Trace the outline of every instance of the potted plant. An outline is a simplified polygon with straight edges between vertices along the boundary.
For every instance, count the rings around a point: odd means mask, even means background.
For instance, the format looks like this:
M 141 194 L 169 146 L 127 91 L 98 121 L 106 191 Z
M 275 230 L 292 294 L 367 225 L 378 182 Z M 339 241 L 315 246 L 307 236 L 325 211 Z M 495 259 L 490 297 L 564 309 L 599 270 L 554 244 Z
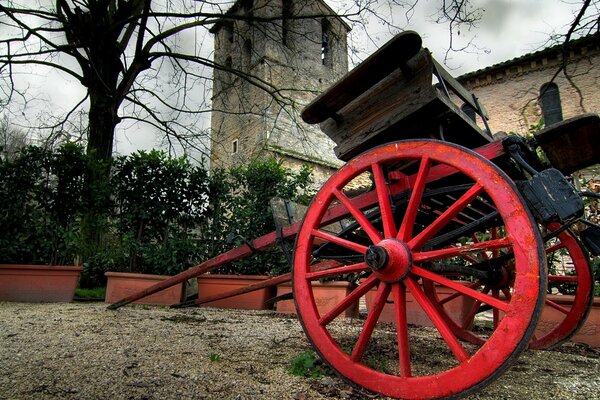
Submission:
M 170 158 L 164 152 L 154 150 L 149 152 L 142 151 L 116 159 L 113 168 L 112 185 L 116 208 L 113 249 L 114 254 L 113 269 L 105 273 L 107 284 L 105 302 L 113 303 L 153 285 L 194 265 L 200 257 L 200 248 L 194 229 L 205 217 L 208 187 L 206 170 L 192 165 L 186 157 Z M 143 304 L 176 304 L 184 300 L 187 294 L 188 284 L 182 283 L 136 301 Z
M 79 233 L 79 218 L 82 208 L 83 172 L 85 168 L 85 159 L 82 147 L 67 143 L 55 150 L 34 146 L 24 147 L 17 155 L 0 158 L 0 207 L 3 211 L 0 216 L 0 301 L 70 301 L 73 297 L 82 267 L 69 264 L 76 259 Z
M 243 245 L 252 239 L 276 230 L 277 226 L 274 216 L 271 199 L 279 197 L 306 204 L 311 195 L 310 187 L 312 180 L 310 168 L 306 167 L 297 172 L 288 171 L 275 159 L 253 161 L 248 166 L 217 172 L 213 177 L 210 192 L 209 213 L 210 217 L 203 229 L 206 233 L 213 232 L 202 236 L 212 239 L 205 241 L 206 259 L 219 254 L 235 246 Z M 225 292 L 283 274 L 290 271 L 289 261 L 281 249 L 275 248 L 269 251 L 257 253 L 250 257 L 222 267 L 212 273 L 198 277 L 198 293 L 199 299 Z M 260 290 L 204 304 L 213 307 L 255 309 L 271 309 L 273 304 L 268 301 L 276 295 L 274 286 Z M 291 248 L 288 242 L 287 249 Z
M 316 281 L 312 283 L 312 291 L 320 316 L 324 315 L 338 305 L 356 286 L 353 282 L 336 280 Z M 296 314 L 295 304 L 292 299 L 285 299 L 277 302 L 276 307 L 276 311 L 280 313 L 291 314 Z M 341 315 L 348 318 L 354 318 L 359 316 L 359 303 L 354 303 L 345 310 Z M 292 292 L 292 282 L 284 284 L 277 285 L 277 295 L 278 297 Z

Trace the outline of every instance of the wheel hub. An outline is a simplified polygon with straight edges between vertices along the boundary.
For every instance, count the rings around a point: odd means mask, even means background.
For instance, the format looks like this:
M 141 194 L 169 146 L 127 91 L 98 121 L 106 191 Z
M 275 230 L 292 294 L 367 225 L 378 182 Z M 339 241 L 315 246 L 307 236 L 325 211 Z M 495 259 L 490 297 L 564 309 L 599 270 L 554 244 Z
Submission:
M 374 245 L 369 247 L 365 255 L 365 261 L 368 267 L 373 271 L 379 271 L 383 269 L 387 264 L 389 259 L 387 251 L 383 247 Z
M 364 260 L 367 265 L 382 281 L 389 282 L 396 282 L 402 280 L 409 274 L 412 267 L 412 255 L 410 250 L 404 242 L 394 239 L 386 239 L 375 245 L 369 247 L 365 254 Z

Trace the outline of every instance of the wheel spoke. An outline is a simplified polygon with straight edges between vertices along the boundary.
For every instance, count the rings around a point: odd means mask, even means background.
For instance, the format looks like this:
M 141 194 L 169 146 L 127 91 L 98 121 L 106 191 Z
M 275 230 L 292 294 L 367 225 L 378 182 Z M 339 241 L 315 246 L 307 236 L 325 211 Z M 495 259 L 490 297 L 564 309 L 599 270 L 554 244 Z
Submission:
M 467 287 L 461 284 L 429 271 L 414 265 L 411 272 L 426 279 L 429 279 L 442 285 L 453 289 L 465 295 L 481 301 L 484 303 L 489 305 L 495 309 L 506 311 L 510 305 L 498 299 Z
M 578 280 L 577 276 L 573 276 L 555 275 L 549 275 L 548 277 L 548 281 L 557 282 L 571 282 L 576 283 L 579 281 Z
M 358 273 L 367 270 L 368 268 L 364 262 L 360 262 L 362 263 L 358 263 L 346 266 L 331 268 L 324 270 L 317 271 L 311 272 L 306 273 L 306 278 L 311 281 L 318 280 L 318 279 L 327 278 L 344 274 L 353 273 Z
M 555 302 L 548 299 L 546 299 L 545 302 L 546 305 L 549 306 L 566 315 L 569 314 L 570 310 L 560 305 Z
M 341 246 L 351 250 L 353 250 L 361 254 L 366 252 L 367 248 L 366 246 L 353 242 L 320 230 L 314 229 L 311 232 L 313 236 L 323 239 Z
M 351 305 L 359 301 L 360 297 L 366 294 L 370 289 L 374 287 L 377 282 L 376 276 L 371 276 L 364 282 L 355 289 L 347 296 L 337 305 L 322 317 L 319 319 L 319 323 L 321 326 L 325 326 L 338 316 L 344 311 Z
M 412 257 L 414 262 L 424 262 L 460 256 L 462 257 L 472 252 L 484 253 L 482 251 L 510 247 L 512 242 L 507 238 L 501 238 L 503 239 L 492 240 L 476 243 L 469 245 L 457 247 L 453 247 L 430 251 L 415 252 Z
M 475 300 L 466 316 L 464 318 L 463 323 L 461 327 L 462 329 L 467 330 L 471 328 L 473 324 L 475 317 L 479 311 L 480 308 L 482 303 L 480 300 Z
M 410 350 L 408 336 L 408 325 L 406 311 L 406 288 L 402 282 L 392 285 L 395 309 L 394 307 L 397 332 L 398 351 L 399 359 L 399 376 L 411 377 Z
M 333 193 L 338 200 L 343 204 L 367 234 L 373 243 L 377 243 L 382 240 L 381 236 L 364 214 L 354 204 L 347 196 L 338 189 L 334 189 Z
M 467 191 L 446 210 L 434 221 L 420 233 L 408 242 L 408 246 L 412 249 L 419 249 L 431 238 L 445 226 L 474 199 L 483 192 L 483 187 L 479 184 L 474 184 L 472 188 Z
M 459 292 L 457 292 L 442 298 L 444 299 L 439 299 L 439 303 L 442 305 L 447 303 L 459 297 L 459 296 L 463 296 L 463 294 Z M 478 281 L 479 282 L 472 283 L 466 286 L 467 287 L 475 290 L 477 288 L 481 286 L 482 284 Z
M 496 308 L 494 308 L 493 311 L 493 325 L 495 329 L 498 325 L 500 321 L 500 317 L 499 310 Z M 492 295 L 495 299 L 499 299 L 500 298 L 499 294 L 499 290 L 495 289 L 492 290 Z
M 393 216 L 389 194 L 382 167 L 379 163 L 373 163 L 372 166 L 373 177 L 375 182 L 377 195 L 380 207 L 382 221 L 383 225 L 384 235 L 387 238 L 391 238 L 396 236 L 396 229 Z
M 546 254 L 550 254 L 562 249 L 566 247 L 566 245 L 561 242 L 559 242 L 545 249 Z
M 428 316 L 459 362 L 463 362 L 469 359 L 469 355 L 448 326 L 429 299 L 423 292 L 419 286 L 412 278 L 409 277 L 404 281 L 418 303 Z
M 485 251 L 480 253 L 483 260 L 484 261 L 489 261 L 489 257 Z M 474 233 L 471 237 L 475 244 L 476 243 L 481 243 L 481 242 Z
M 421 202 L 430 167 L 430 163 L 429 158 L 426 156 L 422 158 L 409 202 L 398 233 L 397 238 L 402 241 L 406 242 L 412 237 L 413 231 L 413 227 L 415 222 L 418 209 Z
M 391 289 L 389 285 L 381 281 L 373 306 L 373 310 L 369 314 L 362 329 L 357 342 L 351 354 L 351 360 L 356 362 L 361 361 L 366 350 L 374 329 L 388 297 Z

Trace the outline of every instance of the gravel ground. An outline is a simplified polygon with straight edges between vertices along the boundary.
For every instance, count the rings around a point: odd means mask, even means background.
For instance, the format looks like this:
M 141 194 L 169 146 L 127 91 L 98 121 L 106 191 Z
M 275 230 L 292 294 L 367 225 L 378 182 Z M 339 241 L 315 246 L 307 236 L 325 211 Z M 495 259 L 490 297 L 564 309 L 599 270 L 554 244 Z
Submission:
M 288 372 L 292 359 L 311 348 L 298 321 L 294 318 L 267 311 L 242 311 L 207 309 L 174 309 L 140 306 L 108 311 L 103 303 L 34 304 L 0 302 L 0 399 L 290 399 L 297 400 L 320 399 L 383 399 L 352 386 L 336 376 L 323 376 L 316 378 L 295 377 Z M 600 399 L 600 350 L 567 344 L 554 351 L 526 351 L 509 371 L 492 384 L 468 399 Z M 355 324 L 360 322 L 349 320 L 343 324 Z

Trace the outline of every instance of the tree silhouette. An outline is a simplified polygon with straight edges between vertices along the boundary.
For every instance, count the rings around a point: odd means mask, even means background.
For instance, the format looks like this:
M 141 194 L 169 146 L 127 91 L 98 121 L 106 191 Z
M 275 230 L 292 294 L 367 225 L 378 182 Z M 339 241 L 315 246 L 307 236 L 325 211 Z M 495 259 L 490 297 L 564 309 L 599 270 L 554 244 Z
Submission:
M 283 105 L 290 104 L 283 91 L 258 77 L 214 62 L 208 49 L 197 50 L 198 43 L 188 35 L 207 31 L 218 21 L 243 19 L 267 25 L 282 23 L 283 16 L 260 17 L 260 13 L 240 15 L 226 11 L 233 2 L 222 3 L 205 0 L 166 0 L 161 2 L 148 0 L 6 0 L 0 3 L 0 94 L 0 107 L 19 102 L 25 109 L 31 99 L 23 88 L 17 84 L 26 66 L 44 66 L 69 77 L 84 88 L 84 95 L 72 108 L 48 123 L 44 121 L 37 125 L 49 130 L 48 136 L 68 131 L 73 117 L 83 112 L 86 116 L 87 153 L 101 165 L 85 175 L 89 194 L 108 180 L 116 126 L 126 120 L 143 122 L 161 131 L 166 139 L 197 147 L 199 121 L 210 112 L 210 98 L 199 96 L 194 99 L 196 92 L 210 89 L 213 69 L 228 71 L 262 89 Z M 471 0 L 443 0 L 439 2 L 438 22 L 448 24 L 451 50 L 453 37 L 461 26 L 477 24 L 483 10 L 474 6 Z M 379 12 L 382 3 L 411 10 L 420 0 L 349 0 L 340 17 L 355 24 L 373 16 L 386 20 Z M 576 31 L 598 29 L 598 8 L 590 12 L 591 0 L 584 0 L 581 13 L 563 38 L 566 45 Z M 238 0 L 256 7 L 269 7 L 268 1 Z M 285 18 L 324 18 L 327 13 L 289 16 Z M 391 30 L 400 28 L 390 24 Z

